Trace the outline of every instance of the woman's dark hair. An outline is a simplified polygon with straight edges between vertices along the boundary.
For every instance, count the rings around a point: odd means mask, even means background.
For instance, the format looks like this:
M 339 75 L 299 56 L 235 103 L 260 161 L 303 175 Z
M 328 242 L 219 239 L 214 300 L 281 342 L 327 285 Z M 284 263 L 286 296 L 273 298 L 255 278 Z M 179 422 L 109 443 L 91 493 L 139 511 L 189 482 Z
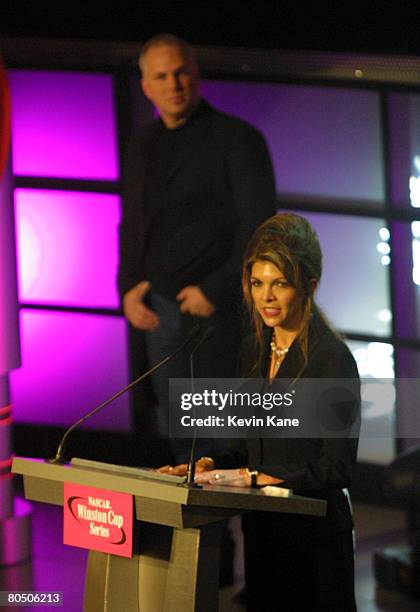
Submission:
M 322 272 L 322 254 L 319 241 L 316 233 L 308 221 L 301 216 L 290 213 L 282 213 L 267 219 L 256 231 L 248 243 L 244 258 L 242 282 L 244 298 L 252 319 L 255 328 L 258 347 L 258 357 L 253 369 L 254 373 L 258 372 L 262 376 L 261 367 L 263 348 L 263 333 L 264 323 L 256 309 L 252 298 L 251 285 L 252 267 L 256 261 L 269 261 L 279 268 L 291 286 L 295 288 L 302 307 L 302 323 L 297 338 L 301 351 L 303 360 L 302 367 L 306 365 L 308 358 L 308 333 L 310 318 L 314 311 L 323 316 L 315 305 L 313 297 L 314 289 L 314 280 L 319 283 Z

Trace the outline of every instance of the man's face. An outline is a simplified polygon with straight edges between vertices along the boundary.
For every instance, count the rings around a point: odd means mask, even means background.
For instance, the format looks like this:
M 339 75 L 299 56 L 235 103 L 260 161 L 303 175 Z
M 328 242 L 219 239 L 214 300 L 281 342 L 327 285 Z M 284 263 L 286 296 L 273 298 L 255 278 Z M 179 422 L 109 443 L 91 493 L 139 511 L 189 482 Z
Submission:
M 145 95 L 156 106 L 163 121 L 168 128 L 173 128 L 182 124 L 198 103 L 200 98 L 199 85 L 199 75 L 198 68 L 193 60 L 185 56 L 179 47 L 172 45 L 167 45 L 159 47 L 151 48 L 143 58 L 142 75 L 142 87 Z

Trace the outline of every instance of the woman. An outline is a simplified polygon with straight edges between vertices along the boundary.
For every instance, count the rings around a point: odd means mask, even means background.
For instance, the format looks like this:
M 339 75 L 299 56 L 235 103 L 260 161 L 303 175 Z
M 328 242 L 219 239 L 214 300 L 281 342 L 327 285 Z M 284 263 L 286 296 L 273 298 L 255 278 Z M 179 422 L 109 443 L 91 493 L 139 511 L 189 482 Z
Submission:
M 202 458 L 198 463 L 197 482 L 231 486 L 276 485 L 292 489 L 294 493 L 328 500 L 326 517 L 316 517 L 278 513 L 252 512 L 243 517 L 247 602 L 248 610 L 320 611 L 355 610 L 352 528 L 353 524 L 348 499 L 342 489 L 350 485 L 352 467 L 356 460 L 357 440 L 342 438 L 310 439 L 267 438 L 246 440 L 246 451 L 235 465 L 243 465 L 237 469 L 211 469 L 226 464 L 226 459 L 220 463 L 216 459 Z M 354 380 L 356 413 L 360 409 L 358 373 L 354 359 L 346 346 L 331 329 L 314 302 L 314 294 L 321 278 L 322 254 L 316 233 L 304 218 L 293 214 L 281 214 L 269 219 L 257 229 L 247 248 L 243 269 L 243 291 L 255 328 L 255 334 L 245 340 L 242 349 L 245 375 L 265 377 L 269 383 L 276 377 L 295 381 L 305 378 L 350 378 Z

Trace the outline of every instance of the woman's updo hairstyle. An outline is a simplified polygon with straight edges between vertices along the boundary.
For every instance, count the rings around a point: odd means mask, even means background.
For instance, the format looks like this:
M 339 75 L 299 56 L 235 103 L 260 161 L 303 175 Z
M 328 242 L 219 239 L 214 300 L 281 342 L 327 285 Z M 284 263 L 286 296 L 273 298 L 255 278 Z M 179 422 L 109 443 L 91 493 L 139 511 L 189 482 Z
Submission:
M 311 314 L 317 309 L 313 297 L 313 280 L 319 283 L 322 272 L 322 254 L 319 241 L 316 233 L 308 221 L 301 216 L 290 213 L 282 213 L 267 219 L 254 233 L 247 246 L 244 259 L 242 281 L 244 298 L 252 319 L 256 332 L 257 340 L 259 347 L 259 359 L 256 366 L 261 362 L 263 343 L 263 331 L 264 323 L 254 306 L 251 290 L 252 267 L 256 261 L 268 261 L 276 265 L 284 275 L 290 285 L 296 289 L 302 310 L 302 323 L 298 338 L 304 362 L 306 365 L 308 348 L 308 331 Z

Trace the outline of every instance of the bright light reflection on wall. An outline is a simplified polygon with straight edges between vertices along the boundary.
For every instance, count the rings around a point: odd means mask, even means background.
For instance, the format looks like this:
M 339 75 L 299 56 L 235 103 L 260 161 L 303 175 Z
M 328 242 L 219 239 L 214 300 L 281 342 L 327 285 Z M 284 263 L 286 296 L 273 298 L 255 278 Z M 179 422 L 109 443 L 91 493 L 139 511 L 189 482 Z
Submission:
M 369 342 L 367 343 L 360 343 L 360 346 L 356 345 L 353 349 L 353 354 L 358 365 L 359 373 L 362 378 L 394 378 L 394 350 L 391 344 L 375 342 Z
M 420 156 L 414 156 L 413 160 L 413 164 L 416 174 L 410 177 L 409 183 L 410 193 L 410 198 L 411 206 L 416 208 L 420 207 Z
M 360 376 L 364 382 L 361 387 L 362 407 L 362 426 L 357 460 L 381 464 L 388 464 L 395 456 L 395 423 L 396 415 L 394 379 L 395 375 L 394 362 L 394 350 L 392 345 L 386 343 L 372 342 L 346 341 L 357 363 Z
M 381 255 L 381 264 L 384 266 L 388 266 L 391 262 L 391 258 L 390 256 L 391 252 L 391 248 L 389 243 L 390 237 L 390 233 L 387 227 L 382 227 L 378 230 L 378 234 L 381 241 L 377 243 L 377 250 Z M 382 314 L 386 311 L 384 310 L 380 312 L 379 317 L 380 320 L 386 322 L 391 321 L 392 315 L 388 318 L 389 317 Z M 389 310 L 388 312 L 391 314 Z

